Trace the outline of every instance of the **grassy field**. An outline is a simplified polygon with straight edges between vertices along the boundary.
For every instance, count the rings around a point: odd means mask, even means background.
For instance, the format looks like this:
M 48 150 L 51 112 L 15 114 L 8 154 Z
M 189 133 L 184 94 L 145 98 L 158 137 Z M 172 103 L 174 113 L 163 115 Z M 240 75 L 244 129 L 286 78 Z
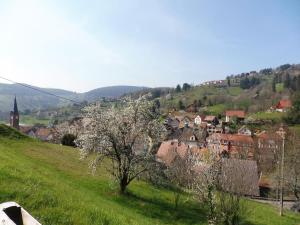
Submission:
M 207 114 L 215 115 L 224 114 L 224 113 L 226 110 L 226 106 L 223 104 L 218 104 L 216 105 L 207 107 Z
M 295 134 L 300 136 L 300 125 L 298 124 L 299 125 L 290 126 L 289 129 L 293 132 L 295 132 Z
M 249 116 L 253 117 L 254 119 L 271 120 L 272 120 L 276 122 L 280 122 L 284 116 L 285 114 L 286 113 L 274 112 L 258 112 Z
M 26 209 L 43 224 L 60 225 L 101 225 L 134 224 L 138 225 L 157 224 L 206 224 L 205 214 L 205 206 L 198 203 L 188 196 L 184 197 L 178 210 L 174 210 L 174 196 L 172 192 L 154 187 L 142 181 L 137 181 L 130 185 L 128 196 L 121 196 L 117 194 L 116 185 L 112 182 L 105 170 L 100 169 L 94 176 L 90 174 L 86 161 L 80 161 L 77 150 L 71 148 L 38 142 L 25 137 L 1 125 L 0 130 L 0 202 L 11 201 L 16 201 Z M 244 224 L 273 225 L 296 225 L 300 223 L 300 216 L 289 212 L 282 218 L 278 217 L 277 209 L 267 205 L 245 201 L 247 216 Z
M 168 99 L 168 100 L 164 98 L 160 99 L 161 103 L 161 107 L 165 109 L 169 109 L 178 107 L 178 103 L 180 99 L 184 103 L 186 107 L 187 106 L 193 103 L 196 99 L 196 101 L 200 100 L 203 104 L 207 104 L 209 100 L 204 101 L 203 98 L 205 95 L 209 99 L 213 99 L 220 96 L 228 96 L 235 97 L 242 93 L 243 90 L 239 87 L 227 87 L 221 88 L 210 86 L 196 86 L 187 91 L 182 91 L 178 93 L 173 93 L 172 99 Z M 219 106 L 216 106 L 216 110 L 218 113 L 222 113 L 218 107 Z M 222 111 L 225 107 L 223 104 L 222 109 Z M 212 112 L 214 109 L 213 107 Z
M 277 83 L 275 87 L 276 88 L 276 92 L 282 92 L 284 89 L 284 84 L 282 83 Z
M 32 125 L 39 124 L 48 125 L 49 123 L 49 119 L 38 119 L 29 115 L 21 115 L 20 118 L 20 122 L 21 124 Z

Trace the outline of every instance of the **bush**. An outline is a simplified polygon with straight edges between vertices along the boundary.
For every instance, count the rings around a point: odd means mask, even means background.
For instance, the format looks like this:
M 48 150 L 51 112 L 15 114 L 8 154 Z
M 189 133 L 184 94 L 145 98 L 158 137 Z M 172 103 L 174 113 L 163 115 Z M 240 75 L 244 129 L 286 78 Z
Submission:
M 74 141 L 75 141 L 76 137 L 75 135 L 71 134 L 65 134 L 62 138 L 61 143 L 62 145 L 75 147 L 76 145 Z

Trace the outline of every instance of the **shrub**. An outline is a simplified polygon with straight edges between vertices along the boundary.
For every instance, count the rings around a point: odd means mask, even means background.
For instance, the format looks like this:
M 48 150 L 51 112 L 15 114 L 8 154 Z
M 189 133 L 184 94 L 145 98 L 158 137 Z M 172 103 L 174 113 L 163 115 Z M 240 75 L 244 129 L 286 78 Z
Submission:
M 61 144 L 63 145 L 75 147 L 76 145 L 74 141 L 75 141 L 76 137 L 75 135 L 71 134 L 66 134 L 62 137 Z

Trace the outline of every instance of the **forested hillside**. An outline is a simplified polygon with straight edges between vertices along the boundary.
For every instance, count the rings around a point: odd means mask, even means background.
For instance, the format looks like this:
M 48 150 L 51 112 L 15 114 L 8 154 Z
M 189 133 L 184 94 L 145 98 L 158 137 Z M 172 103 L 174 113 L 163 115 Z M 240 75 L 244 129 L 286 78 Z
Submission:
M 167 112 L 171 109 L 184 110 L 192 105 L 201 111 L 207 114 L 211 113 L 218 114 L 222 113 L 227 109 L 242 109 L 250 113 L 254 113 L 266 110 L 275 105 L 281 98 L 291 98 L 295 92 L 300 91 L 300 64 L 294 65 L 286 64 L 273 69 L 271 68 L 263 69 L 259 71 L 253 71 L 236 75 L 230 75 L 219 83 L 215 82 L 207 83 L 193 86 L 188 84 L 179 85 L 167 94 L 162 94 L 159 99 L 158 99 L 163 112 Z
M 31 111 L 36 110 L 54 108 L 62 107 L 68 105 L 69 105 L 74 103 L 61 98 L 55 97 L 58 96 L 80 102 L 86 101 L 91 102 L 98 100 L 102 98 L 116 98 L 120 97 L 125 94 L 138 91 L 145 89 L 145 87 L 129 86 L 115 86 L 99 88 L 88 92 L 82 93 L 77 93 L 69 91 L 59 89 L 45 88 L 41 88 L 28 85 L 22 86 L 18 84 L 0 84 L 0 112 L 6 112 L 10 111 L 13 103 L 13 99 L 16 94 L 17 97 L 20 111 L 31 110 Z M 52 96 L 46 93 L 52 94 L 57 96 Z M 26 86 L 32 87 L 30 88 L 24 86 Z

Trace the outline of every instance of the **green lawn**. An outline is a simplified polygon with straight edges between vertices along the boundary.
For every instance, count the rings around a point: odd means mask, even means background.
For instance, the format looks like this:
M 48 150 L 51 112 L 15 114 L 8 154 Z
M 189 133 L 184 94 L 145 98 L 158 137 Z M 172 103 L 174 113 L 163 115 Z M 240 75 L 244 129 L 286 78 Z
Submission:
M 80 161 L 78 153 L 75 149 L 51 144 L 47 144 L 32 140 L 8 129 L 1 125 L 0 130 L 0 202 L 11 201 L 16 201 L 26 209 L 43 224 L 60 225 L 91 225 L 108 224 L 112 225 L 133 224 L 139 225 L 170 224 L 206 224 L 204 205 L 196 202 L 188 196 L 183 197 L 179 210 L 175 212 L 173 202 L 174 196 L 172 192 L 154 187 L 142 181 L 136 181 L 129 187 L 129 196 L 119 196 L 115 185 L 111 180 L 108 174 L 101 168 L 94 176 L 90 174 L 86 161 Z M 251 224 L 272 225 L 276 224 L 287 225 L 296 225 L 300 223 L 300 217 L 290 212 L 282 218 L 278 217 L 277 209 L 267 205 L 246 201 L 247 212 L 245 224 Z
M 282 83 L 277 83 L 275 87 L 276 87 L 276 92 L 282 92 L 284 89 L 284 84 Z
M 297 125 L 291 126 L 289 127 L 291 131 L 294 131 L 296 135 L 299 135 L 300 137 L 300 125 L 299 124 Z
M 216 105 L 207 107 L 207 109 L 208 113 L 212 115 L 216 115 L 225 113 L 226 109 L 226 106 L 223 104 L 218 104 Z
M 239 87 L 229 87 L 227 88 L 229 95 L 236 96 L 240 95 L 242 91 L 243 90 Z
M 255 119 L 270 120 L 277 121 L 275 122 L 280 122 L 285 114 L 286 113 L 274 112 L 258 112 L 249 116 L 253 117 Z

